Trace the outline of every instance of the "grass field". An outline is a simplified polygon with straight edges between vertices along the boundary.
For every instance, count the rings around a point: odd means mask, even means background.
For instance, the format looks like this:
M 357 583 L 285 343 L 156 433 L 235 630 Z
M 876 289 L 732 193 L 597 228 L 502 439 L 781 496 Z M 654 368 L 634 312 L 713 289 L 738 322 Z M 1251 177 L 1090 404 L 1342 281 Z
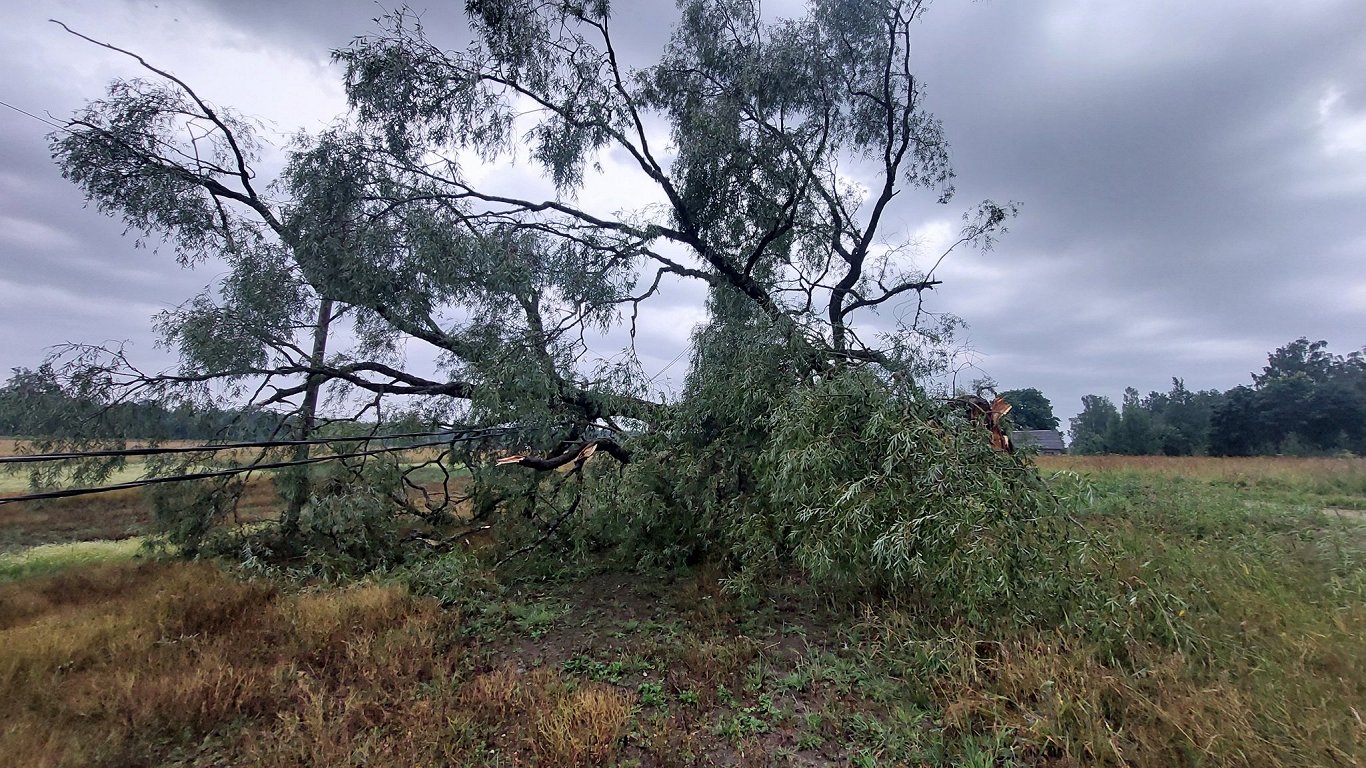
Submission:
M 1320 494 L 1343 493 L 1366 499 L 1366 458 L 1248 457 L 1244 458 L 1139 456 L 1062 456 L 1038 456 L 1038 463 L 1045 469 L 1063 469 L 1086 473 L 1155 475 L 1185 478 L 1260 490 L 1287 490 Z
M 13 470 L 0 471 L 0 497 L 22 494 L 29 490 L 30 482 L 28 468 L 36 465 L 19 465 Z M 145 470 L 145 464 L 142 460 L 135 458 L 129 460 L 126 466 L 113 472 L 103 484 L 111 485 L 135 480 L 141 477 Z M 12 456 L 34 452 L 28 448 L 26 441 L 10 438 L 0 438 L 0 456 Z M 168 441 L 163 445 L 170 446 L 187 445 L 184 441 Z M 129 441 L 128 447 L 140 447 L 146 443 L 138 441 Z
M 0 553 L 11 552 L 34 545 L 68 542 L 111 540 L 142 536 L 152 531 L 152 509 L 141 489 L 128 489 L 70 498 L 0 505 Z M 278 497 L 271 472 L 265 471 L 253 475 L 238 506 L 238 520 L 247 523 L 272 518 L 278 513 Z M 147 475 L 148 465 L 144 460 L 134 457 L 99 485 L 112 485 L 138 480 Z M 24 472 L 0 471 L 0 498 L 25 494 L 30 490 L 29 476 Z M 441 473 L 433 467 L 418 470 L 409 478 L 415 483 L 439 489 L 442 480 Z M 426 448 L 403 452 L 404 460 L 414 464 L 436 456 L 434 449 Z M 20 441 L 0 437 L 0 457 L 19 454 Z M 226 461 L 250 461 L 255 456 L 224 453 L 219 457 Z M 163 446 L 187 446 L 187 441 L 166 441 Z M 463 477 L 463 470 L 452 470 L 452 478 Z M 130 441 L 130 446 L 141 445 L 136 441 Z M 317 465 L 320 472 L 327 465 Z
M 145 535 L 152 531 L 152 509 L 142 490 L 126 489 L 86 496 L 0 505 L 0 554 L 42 544 L 126 539 Z M 277 514 L 278 497 L 270 477 L 258 477 L 249 483 L 238 507 L 238 519 L 244 523 L 270 518 Z
M 0 553 L 0 583 L 65 571 L 70 569 L 106 563 L 126 563 L 139 556 L 144 539 L 137 537 L 114 540 L 101 540 L 46 544 L 29 547 L 16 552 Z
M 1044 464 L 1086 473 L 1096 493 L 1081 522 L 1095 546 L 1095 574 L 1113 587 L 1113 602 L 1079 609 L 1057 626 L 979 630 L 924 621 L 909 603 L 862 603 L 856 595 L 816 594 L 798 582 L 776 585 L 770 598 L 745 603 L 724 593 L 711 569 L 667 574 L 595 574 L 543 583 L 498 580 L 459 555 L 338 589 L 250 578 L 209 563 L 133 561 L 127 552 L 54 547 L 0 557 L 0 756 L 22 766 L 160 766 L 543 765 L 702 766 L 710 765 L 1005 766 L 1047 765 L 1354 766 L 1366 762 L 1366 524 L 1348 511 L 1366 508 L 1363 464 L 1355 460 L 1169 460 L 1060 457 Z

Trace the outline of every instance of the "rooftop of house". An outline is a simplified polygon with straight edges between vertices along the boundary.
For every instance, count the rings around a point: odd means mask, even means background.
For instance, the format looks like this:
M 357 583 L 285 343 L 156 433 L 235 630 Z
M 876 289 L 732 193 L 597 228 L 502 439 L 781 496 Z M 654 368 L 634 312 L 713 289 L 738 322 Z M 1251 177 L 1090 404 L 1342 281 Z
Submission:
M 1012 438 L 1017 445 L 1023 447 L 1035 447 L 1044 452 L 1061 452 L 1066 450 L 1062 435 L 1058 430 L 1020 430 L 1012 433 Z

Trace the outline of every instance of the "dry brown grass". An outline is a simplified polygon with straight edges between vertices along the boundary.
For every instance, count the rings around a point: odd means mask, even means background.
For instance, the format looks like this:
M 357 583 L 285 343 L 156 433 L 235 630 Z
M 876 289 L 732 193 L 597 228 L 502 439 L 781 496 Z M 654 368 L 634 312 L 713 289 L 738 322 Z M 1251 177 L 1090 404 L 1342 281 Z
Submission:
M 0 753 L 8 764 L 30 766 L 115 766 L 156 763 L 187 750 L 207 763 L 284 766 L 475 764 L 485 744 L 496 744 L 542 765 L 598 764 L 614 756 L 631 711 L 626 694 L 600 686 L 572 688 L 552 672 L 495 671 L 467 682 L 471 659 L 453 640 L 453 618 L 430 601 L 412 597 L 399 587 L 370 585 L 316 593 L 286 593 L 272 583 L 240 581 L 205 563 L 106 566 L 0 586 Z
M 1060 457 L 1040 463 L 1096 473 L 1096 487 L 1125 496 L 1092 521 L 1110 542 L 1107 578 L 1140 590 L 1115 594 L 1141 601 L 1131 613 L 1079 606 L 1064 626 L 979 631 L 923 621 L 890 603 L 855 615 L 794 583 L 787 598 L 751 605 L 719 590 L 722 571 L 705 568 L 669 587 L 634 575 L 563 583 L 549 598 L 538 583 L 534 599 L 566 607 L 530 636 L 508 606 L 468 607 L 468 619 L 395 587 L 370 584 L 325 591 L 293 591 L 265 581 L 241 581 L 205 563 L 99 566 L 0 586 L 0 764 L 33 765 L 597 765 L 636 760 L 643 766 L 776 764 L 806 738 L 817 746 L 797 749 L 796 764 L 855 764 L 855 755 L 876 755 L 878 764 L 1350 766 L 1366 763 L 1365 591 L 1352 535 L 1331 538 L 1323 520 L 1261 527 L 1244 523 L 1245 484 L 1267 491 L 1344 487 L 1363 471 L 1356 460 Z M 661 686 L 662 703 L 643 702 L 643 682 Z M 569 659 L 621 665 L 611 676 Z M 1187 622 L 1180 644 L 1170 622 Z
M 632 699 L 618 689 L 597 682 L 577 687 L 568 686 L 558 672 L 542 669 L 524 672 L 511 662 L 473 678 L 460 692 L 460 701 L 475 721 L 499 733 L 498 744 L 503 751 L 532 757 L 546 765 L 600 765 L 615 755 L 632 713 Z
M 1037 456 L 1037 464 L 1045 469 L 1100 473 L 1132 471 L 1164 475 L 1249 483 L 1283 482 L 1290 483 L 1316 482 L 1326 485 L 1349 483 L 1358 487 L 1366 487 L 1366 458 L 1234 457 L 1182 457 L 1099 455 L 1095 456 L 1067 455 Z
M 632 699 L 620 690 L 600 684 L 592 684 L 559 697 L 550 710 L 538 716 L 537 730 L 539 738 L 533 743 L 540 758 L 551 765 L 602 765 L 615 754 L 620 740 L 631 717 Z

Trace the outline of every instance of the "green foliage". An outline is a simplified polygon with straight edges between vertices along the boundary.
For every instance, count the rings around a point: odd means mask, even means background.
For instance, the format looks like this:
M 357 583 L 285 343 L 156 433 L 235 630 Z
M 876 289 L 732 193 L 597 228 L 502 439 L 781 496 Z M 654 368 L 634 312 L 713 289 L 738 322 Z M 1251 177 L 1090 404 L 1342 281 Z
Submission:
M 1246 456 L 1266 451 L 1266 434 L 1257 415 L 1257 393 L 1249 387 L 1240 386 L 1227 391 L 1224 402 L 1213 412 L 1211 419 L 1210 450 L 1214 455 L 1235 456 Z
M 668 701 L 665 695 L 663 684 L 658 682 L 646 682 L 639 685 L 637 691 L 640 697 L 640 702 L 642 706 L 649 707 L 663 707 L 667 706 Z
M 604 662 L 581 655 L 566 660 L 561 667 L 566 674 L 582 675 L 594 681 L 618 684 L 627 673 L 626 662 L 619 660 Z
M 325 575 L 353 574 L 388 568 L 403 561 L 397 517 L 404 508 L 395 500 L 395 494 L 402 492 L 394 473 L 386 468 L 354 473 L 344 470 L 313 484 L 313 495 L 303 509 L 300 519 L 298 542 L 314 569 Z M 295 542 L 282 542 L 288 547 Z
M 1138 391 L 1131 387 L 1125 389 L 1119 420 L 1113 422 L 1106 434 L 1107 446 L 1111 452 L 1133 455 L 1145 455 L 1158 453 L 1159 441 L 1153 422 L 1151 411 L 1140 402 Z
M 1152 392 L 1141 399 L 1136 389 L 1126 387 L 1122 410 L 1116 408 L 1108 398 L 1092 395 L 1083 396 L 1083 411 L 1071 420 L 1072 452 L 1080 454 L 1179 455 L 1199 455 L 1205 453 L 1209 445 L 1212 414 L 1226 396 L 1214 391 L 1190 392 L 1180 378 L 1172 378 L 1172 389 L 1167 393 Z
M 66 395 L 50 366 L 43 365 L 37 371 L 24 368 L 12 369 L 10 378 L 0 390 L 0 434 L 19 436 L 58 436 L 70 431 L 73 423 L 90 414 L 91 408 L 81 408 L 82 403 Z
M 215 107 L 212 114 L 185 89 L 174 83 L 135 79 L 114 81 L 108 86 L 105 98 L 88 103 L 72 124 L 77 130 L 55 132 L 50 136 L 51 152 L 61 167 L 63 176 L 84 189 L 89 199 L 104 213 L 122 218 L 131 229 L 146 235 L 159 234 L 171 241 L 182 264 L 197 263 L 213 253 L 236 254 L 260 241 L 260 224 L 228 215 L 220 200 L 188 173 L 176 173 L 165 167 L 148 172 L 168 149 L 162 137 L 189 134 L 196 137 L 195 169 L 219 178 L 233 178 L 238 163 L 251 163 L 259 148 L 250 123 L 228 108 Z M 212 129 L 216 125 L 235 136 L 230 144 Z
M 1214 390 L 1191 392 L 1180 378 L 1173 378 L 1169 393 L 1152 392 L 1141 398 L 1134 388 L 1126 388 L 1122 412 L 1117 410 L 1107 398 L 1090 395 L 1083 397 L 1083 411 L 1071 420 L 1073 453 L 1094 453 L 1239 456 L 1277 454 L 1300 455 L 1366 451 L 1366 356 L 1360 351 L 1337 357 L 1327 351 L 1327 342 L 1301 338 L 1271 352 L 1261 374 L 1252 374 L 1253 386 L 1239 386 L 1222 393 Z
M 569 609 L 564 605 L 549 601 L 539 601 L 531 603 L 512 603 L 508 609 L 510 618 L 519 631 L 534 640 L 538 640 L 544 637 L 558 620 L 562 618 Z
M 915 262 L 916 242 L 888 238 L 887 216 L 907 188 L 950 202 L 954 175 L 942 124 L 926 107 L 924 84 L 911 67 L 913 39 L 924 3 L 815 0 L 796 18 L 769 21 L 753 0 L 684 0 L 670 44 L 657 61 L 638 72 L 621 69 L 606 3 L 485 0 L 469 4 L 473 41 L 457 51 L 432 44 L 411 11 L 388 14 L 382 30 L 339 52 L 353 119 L 296 142 L 269 197 L 255 187 L 253 127 L 156 69 L 157 81 L 119 81 L 51 139 L 54 158 L 97 207 L 141 232 L 169 237 L 186 265 L 219 253 L 228 266 L 223 280 L 158 320 L 164 340 L 182 355 L 179 375 L 145 377 L 116 355 L 106 387 L 295 403 L 301 424 L 311 424 L 320 387 L 336 402 L 428 395 L 457 401 L 443 410 L 465 423 L 517 425 L 526 454 L 572 446 L 628 418 L 647 428 L 624 472 L 593 468 L 550 478 L 480 466 L 472 475 L 476 515 L 499 516 L 499 542 L 508 547 L 611 549 L 630 562 L 669 564 L 712 558 L 736 565 L 737 586 L 794 563 L 816 579 L 939 595 L 945 579 L 971 573 L 984 591 L 953 605 L 977 616 L 1015 592 L 1032 543 L 1007 533 L 1042 518 L 1042 485 L 1025 470 L 991 453 L 979 434 L 926 404 L 918 382 L 941 366 L 955 321 L 917 310 L 875 326 L 872 315 L 901 306 L 938 283 Z M 700 281 L 708 287 L 710 321 L 695 339 L 692 369 L 680 403 L 652 403 L 632 348 L 590 375 L 581 366 L 593 338 L 656 294 L 663 278 Z M 394 489 L 373 478 L 310 498 L 297 524 L 291 507 L 277 551 L 316 554 L 326 571 L 392 564 Z M 609 215 L 580 207 L 574 197 L 607 152 L 618 154 L 656 202 Z M 554 202 L 484 187 L 453 158 L 507 159 L 526 137 L 531 161 L 556 187 Z M 169 515 L 192 550 L 228 516 L 232 487 L 223 485 Z M 984 200 L 967 211 L 953 248 L 991 248 L 1016 208 Z M 830 453 L 805 436 L 865 416 L 874 420 L 856 439 L 888 442 L 876 448 L 843 441 Z M 439 353 L 439 374 L 403 370 L 403 349 L 412 340 Z M 826 499 L 795 478 L 792 462 L 816 464 L 842 496 Z M 840 398 L 844 386 L 880 393 L 862 405 Z M 671 147 L 664 155 L 646 125 L 667 125 Z M 323 344 L 344 328 L 356 339 L 347 350 Z M 904 439 L 943 422 L 940 437 Z M 870 481 L 870 454 L 889 465 Z M 1006 552 L 995 571 L 985 559 Z
M 1263 369 L 1261 375 L 1253 373 L 1252 378 L 1259 387 L 1279 379 L 1302 377 L 1313 383 L 1325 383 L 1333 377 L 1334 369 L 1351 362 L 1360 363 L 1360 354 L 1356 354 L 1347 360 L 1337 358 L 1327 351 L 1327 342 L 1323 340 L 1311 341 L 1306 337 L 1301 337 L 1268 354 L 1268 363 Z
M 415 558 L 389 573 L 388 577 L 403 584 L 414 594 L 435 598 L 445 607 L 470 607 L 482 600 L 500 593 L 501 589 L 489 569 L 473 553 L 462 550 L 453 550 L 445 553 Z
M 780 531 L 779 548 L 769 550 L 758 535 L 746 535 L 745 556 L 761 558 L 790 545 L 793 560 L 814 579 L 918 595 L 926 602 L 979 623 L 1001 616 L 1030 619 L 1048 614 L 1067 591 L 1067 571 L 1078 564 L 1077 532 L 1069 527 L 1065 506 L 1026 462 L 992 449 L 982 430 L 937 413 L 926 403 L 893 398 L 879 380 L 864 372 L 849 372 L 793 394 L 774 416 L 771 441 L 761 460 L 762 483 L 770 509 L 769 530 Z
M 997 619 L 1035 620 L 1054 613 L 1077 587 L 1070 575 L 1084 552 L 1066 514 L 1069 502 L 1058 497 L 1026 462 L 992 450 L 987 433 L 915 394 L 900 396 L 870 372 L 846 369 L 791 392 L 764 392 L 760 387 L 736 388 L 730 398 L 740 415 L 722 422 L 722 403 L 713 400 L 708 411 L 721 435 L 690 448 L 687 430 L 645 437 L 643 451 L 668 452 L 668 463 L 598 476 L 592 493 L 593 511 L 585 515 L 578 533 L 585 540 L 617 547 L 624 559 L 654 559 L 673 553 L 679 562 L 709 558 L 732 564 L 731 588 L 747 592 L 794 567 L 816 583 L 852 590 L 915 596 L 929 610 L 984 624 Z M 763 370 L 764 356 L 751 356 L 752 370 Z M 731 369 L 732 382 L 745 369 Z
M 284 564 L 292 573 L 332 579 L 374 571 L 382 572 L 403 564 L 408 555 L 401 539 L 400 523 L 409 512 L 397 464 L 373 460 L 362 466 L 333 466 L 310 473 L 310 498 L 301 511 L 297 530 L 287 537 L 276 523 L 234 525 L 236 505 L 246 482 L 241 474 L 225 480 L 183 482 L 150 487 L 160 541 L 189 558 L 204 555 L 222 556 L 269 568 Z M 282 488 L 289 484 L 277 478 Z
M 1052 403 L 1036 387 L 1006 391 L 999 394 L 1013 407 L 1008 416 L 1015 429 L 1026 430 L 1049 430 L 1059 428 L 1059 419 L 1054 415 Z
M 155 529 L 165 543 L 187 557 L 196 557 L 202 553 L 215 554 L 235 553 L 237 542 L 231 534 L 220 526 L 230 520 L 242 487 L 241 479 L 234 478 L 222 481 L 212 480 L 188 481 L 149 486 L 147 492 L 153 508 Z
M 1329 354 L 1326 342 L 1300 338 L 1271 353 L 1261 375 L 1253 374 L 1254 387 L 1233 389 L 1216 413 L 1211 438 L 1213 452 L 1228 455 L 1248 455 L 1256 453 L 1322 453 L 1345 450 L 1359 453 L 1366 449 L 1366 357 L 1355 351 L 1344 357 Z
M 1119 418 L 1119 413 L 1110 398 L 1094 395 L 1087 395 L 1082 398 L 1083 411 L 1070 420 L 1071 448 L 1074 453 L 1105 453 L 1107 448 L 1106 438 Z

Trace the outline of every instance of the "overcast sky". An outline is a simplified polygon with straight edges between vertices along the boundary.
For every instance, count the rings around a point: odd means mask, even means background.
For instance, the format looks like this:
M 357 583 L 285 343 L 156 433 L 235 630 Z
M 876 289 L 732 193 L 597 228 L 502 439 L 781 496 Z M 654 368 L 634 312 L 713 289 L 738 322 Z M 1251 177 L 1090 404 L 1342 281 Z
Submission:
M 940 267 L 932 308 L 960 315 L 970 326 L 959 339 L 975 350 L 965 380 L 990 375 L 1004 388 L 1038 387 L 1066 422 L 1089 392 L 1118 399 L 1123 387 L 1166 390 L 1173 375 L 1195 390 L 1247 384 L 1269 351 L 1299 336 L 1327 339 L 1339 354 L 1366 346 L 1366 2 L 1359 0 L 989 0 L 938 0 L 924 19 L 914 55 L 952 145 L 959 194 L 949 206 L 907 205 L 893 228 L 933 243 L 956 230 L 961 212 L 983 198 L 1019 201 L 1022 211 L 992 253 L 956 253 Z M 282 145 L 291 133 L 316 130 L 344 112 L 344 98 L 328 51 L 372 30 L 381 7 L 365 0 L 55 1 L 0 4 L 0 101 L 25 111 L 65 118 L 114 77 L 138 74 L 128 60 L 67 35 L 47 18 L 137 52 L 192 84 L 203 97 L 266 120 L 266 138 Z M 52 344 L 130 340 L 133 356 L 155 367 L 171 359 L 154 349 L 149 317 L 190 297 L 215 280 L 212 270 L 181 271 L 168 253 L 136 248 L 119 223 L 84 207 L 79 190 L 63 180 L 47 154 L 44 123 L 0 106 L 0 368 L 37 365 Z M 671 0 L 616 0 L 614 24 L 637 58 L 647 62 L 666 40 L 675 11 Z M 701 309 L 693 294 L 676 294 L 641 339 L 646 369 L 654 373 L 676 360 Z M 462 38 L 460 3 L 435 4 L 425 19 L 431 35 L 452 42 Z M 680 362 L 665 377 L 682 375 Z

